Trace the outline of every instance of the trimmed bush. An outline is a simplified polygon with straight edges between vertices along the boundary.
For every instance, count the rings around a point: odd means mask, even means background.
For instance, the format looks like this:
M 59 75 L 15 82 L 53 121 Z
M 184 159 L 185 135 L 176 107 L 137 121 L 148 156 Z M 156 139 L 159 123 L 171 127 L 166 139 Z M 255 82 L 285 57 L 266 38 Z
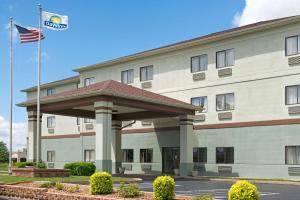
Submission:
M 34 166 L 35 165 L 34 162 L 17 162 L 14 164 L 16 168 L 25 168 L 27 166 Z
M 73 185 L 75 186 L 71 186 L 67 188 L 67 192 L 72 193 L 76 193 L 80 191 L 80 189 L 79 185 Z
M 93 163 L 85 162 L 75 162 L 73 163 L 68 163 L 64 165 L 64 169 L 68 169 L 70 170 L 70 174 L 76 176 L 90 176 L 95 173 L 95 169 L 96 169 L 95 165 Z
M 170 200 L 174 198 L 175 194 L 174 192 L 175 188 L 175 182 L 173 178 L 169 176 L 159 176 L 154 180 L 153 185 L 154 195 L 154 199 L 159 200 Z
M 34 163 L 34 166 L 41 169 L 46 169 L 47 167 L 46 163 L 42 161 L 41 161 L 37 163 Z
M 52 181 L 50 182 L 46 182 L 39 185 L 40 188 L 51 188 L 55 186 L 56 184 L 56 183 Z
M 260 198 L 260 194 L 258 191 L 256 186 L 247 181 L 243 180 L 242 181 L 238 181 L 233 185 L 231 187 L 228 193 L 228 200 L 259 200 Z
M 104 194 L 109 194 L 113 192 L 113 186 L 112 177 L 109 173 L 105 172 L 95 172 L 90 178 L 90 190 L 91 194 L 95 195 Z
M 119 190 L 119 195 L 124 198 L 131 198 L 139 196 L 140 192 L 140 189 L 138 185 L 136 184 L 130 184 L 126 185 L 123 183 L 121 183 Z

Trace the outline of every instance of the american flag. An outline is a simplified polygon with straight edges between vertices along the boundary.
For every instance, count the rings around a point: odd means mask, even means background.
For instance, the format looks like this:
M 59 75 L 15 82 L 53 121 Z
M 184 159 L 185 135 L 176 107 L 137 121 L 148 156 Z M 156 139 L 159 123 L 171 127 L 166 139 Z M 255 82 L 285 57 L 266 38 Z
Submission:
M 30 42 L 34 42 L 39 41 L 39 30 L 35 28 L 28 28 L 22 27 L 18 25 L 15 24 L 16 27 L 19 33 L 20 38 L 20 42 L 23 43 Z M 45 38 L 42 32 L 41 33 L 41 40 Z

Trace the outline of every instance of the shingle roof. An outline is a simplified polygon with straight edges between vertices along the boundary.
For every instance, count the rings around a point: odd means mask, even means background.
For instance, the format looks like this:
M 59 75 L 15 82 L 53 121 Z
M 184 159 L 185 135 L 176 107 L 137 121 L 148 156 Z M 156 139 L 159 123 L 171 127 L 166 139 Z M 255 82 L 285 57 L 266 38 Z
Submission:
M 293 16 L 275 19 L 263 21 L 247 25 L 242 26 L 221 31 L 198 37 L 191 39 L 167 45 L 152 49 L 125 56 L 95 64 L 87 66 L 74 69 L 74 71 L 79 72 L 87 70 L 91 70 L 116 64 L 142 58 L 172 51 L 189 47 L 220 39 L 228 38 L 236 36 L 247 33 L 252 32 L 263 30 L 270 28 L 284 25 L 300 21 L 300 15 L 295 15 L 297 16 Z
M 158 94 L 128 85 L 112 80 L 109 80 L 97 83 L 84 87 L 79 88 L 77 89 L 73 89 L 58 93 L 50 96 L 42 97 L 41 100 L 41 104 L 45 104 L 49 103 L 60 102 L 68 100 L 77 99 L 94 96 L 105 96 L 118 97 L 128 99 L 141 101 L 145 102 L 158 104 L 188 109 L 193 110 L 199 110 L 199 108 L 188 103 L 183 102 L 176 99 L 171 98 Z M 19 104 L 17 105 L 23 107 L 32 106 L 36 105 L 36 98 Z
M 63 84 L 70 83 L 78 81 L 80 76 L 78 75 L 76 76 L 74 76 L 59 80 L 43 84 L 39 87 L 41 87 L 41 89 L 55 86 Z M 22 90 L 22 92 L 26 92 L 35 91 L 37 90 L 37 86 L 33 86 L 35 87 L 32 87 Z

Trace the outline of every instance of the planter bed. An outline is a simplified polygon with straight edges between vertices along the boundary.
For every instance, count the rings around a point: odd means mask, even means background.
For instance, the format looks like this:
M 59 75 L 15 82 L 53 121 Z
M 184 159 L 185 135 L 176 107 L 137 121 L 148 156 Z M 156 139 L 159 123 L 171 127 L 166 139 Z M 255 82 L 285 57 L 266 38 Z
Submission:
M 53 188 L 39 188 L 40 182 L 32 182 L 30 183 L 21 183 L 13 185 L 0 185 L 0 196 L 5 196 L 12 197 L 29 199 L 50 200 L 54 199 L 57 200 L 65 200 L 63 199 L 74 200 L 124 200 L 124 198 L 119 196 L 116 190 L 111 194 L 103 195 L 90 195 L 89 186 L 83 185 L 79 185 L 79 192 L 71 193 L 65 189 L 60 191 Z M 139 197 L 133 198 L 125 198 L 132 200 L 153 200 L 153 193 L 149 192 L 141 192 Z M 179 200 L 190 200 L 193 198 L 189 197 L 178 196 L 174 199 Z M 74 184 L 64 184 L 65 188 L 68 188 L 74 186 Z
M 30 168 L 13 168 L 12 170 L 12 174 L 13 176 L 30 177 L 69 177 L 69 170 L 63 169 L 48 169 Z

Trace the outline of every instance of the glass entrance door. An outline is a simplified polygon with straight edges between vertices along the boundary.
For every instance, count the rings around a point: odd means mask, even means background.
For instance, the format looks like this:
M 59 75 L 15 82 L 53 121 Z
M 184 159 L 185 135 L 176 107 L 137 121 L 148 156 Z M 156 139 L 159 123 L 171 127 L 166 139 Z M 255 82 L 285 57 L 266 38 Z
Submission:
M 163 149 L 162 147 L 163 153 L 163 163 L 162 161 L 163 167 L 163 173 L 168 174 L 174 174 L 174 169 L 179 169 L 180 157 L 180 148 L 178 147 L 164 147 Z

